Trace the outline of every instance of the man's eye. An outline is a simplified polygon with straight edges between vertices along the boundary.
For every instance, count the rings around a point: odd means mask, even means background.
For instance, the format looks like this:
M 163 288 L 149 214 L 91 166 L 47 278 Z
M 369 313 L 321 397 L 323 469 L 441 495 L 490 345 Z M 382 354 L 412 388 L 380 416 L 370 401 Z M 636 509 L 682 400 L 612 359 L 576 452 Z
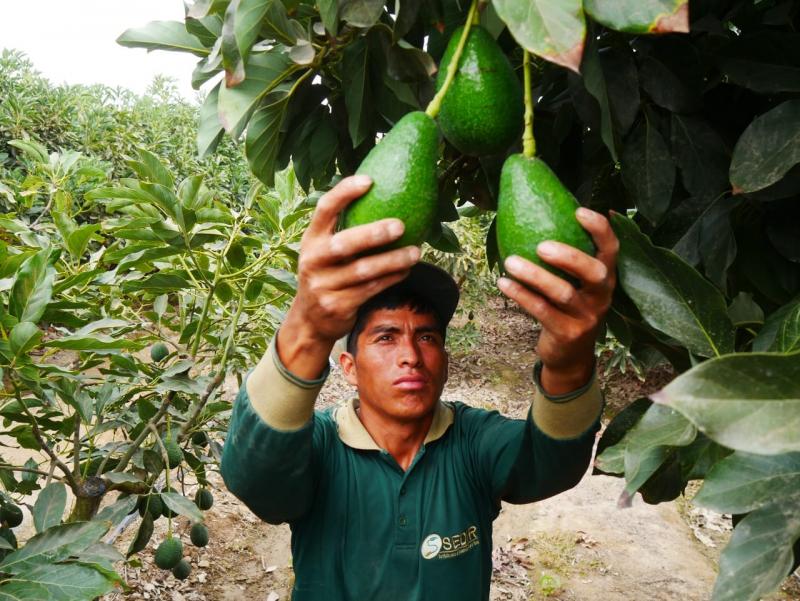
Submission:
M 385 335 L 381 335 L 378 340 L 381 341 L 390 341 L 392 340 L 392 336 L 388 334 L 383 334 Z

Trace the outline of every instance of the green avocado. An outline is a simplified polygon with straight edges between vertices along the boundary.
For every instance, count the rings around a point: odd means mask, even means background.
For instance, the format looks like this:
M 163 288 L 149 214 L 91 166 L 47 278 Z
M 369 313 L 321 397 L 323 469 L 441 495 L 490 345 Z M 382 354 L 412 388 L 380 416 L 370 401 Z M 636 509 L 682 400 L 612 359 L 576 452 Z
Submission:
M 502 261 L 512 255 L 518 255 L 574 283 L 575 278 L 546 263 L 536 253 L 537 245 L 546 240 L 555 240 L 572 246 L 590 255 L 595 255 L 595 247 L 590 237 L 577 220 L 575 212 L 579 205 L 575 198 L 547 165 L 539 158 L 527 158 L 521 154 L 513 154 L 505 162 L 501 172 L 496 223 L 498 250 Z
M 436 171 L 438 151 L 438 131 L 434 120 L 423 112 L 415 111 L 405 115 L 396 124 L 368 154 L 355 173 L 372 177 L 373 184 L 366 194 L 348 206 L 343 217 L 343 227 L 348 228 L 377 221 L 386 218 L 398 218 L 404 222 L 405 230 L 400 239 L 380 251 L 411 245 L 419 245 L 427 238 L 436 218 L 438 206 L 438 189 Z
M 174 538 L 167 538 L 160 544 L 155 553 L 155 562 L 158 567 L 162 569 L 172 569 L 179 563 L 182 558 L 183 552 L 183 548 L 180 539 Z
M 186 559 L 181 559 L 172 569 L 172 573 L 174 577 L 180 580 L 184 580 L 190 575 L 191 571 L 191 566 Z
M 193 545 L 197 547 L 204 547 L 208 544 L 209 538 L 208 530 L 202 523 L 198 522 L 193 524 L 190 531 L 190 539 Z
M 180 465 L 183 460 L 183 453 L 178 443 L 174 438 L 170 437 L 171 438 L 164 438 L 163 441 L 164 446 L 167 453 L 168 464 L 171 469 Z
M 149 495 L 143 495 L 139 497 L 138 508 L 140 516 L 144 516 L 145 511 L 149 512 L 151 516 L 155 521 L 157 519 L 162 515 L 164 506 L 159 495 L 157 494 L 151 494 Z
M 524 108 L 520 82 L 506 56 L 488 31 L 480 26 L 473 26 L 466 41 L 455 77 L 442 102 L 438 118 L 439 124 L 446 139 L 462 153 L 474 156 L 497 154 L 503 152 L 518 139 L 522 128 Z M 442 87 L 446 78 L 446 71 L 462 35 L 463 25 L 454 31 L 442 58 L 437 78 L 437 90 Z
M 10 503 L 3 506 L 0 510 L 0 519 L 9 527 L 13 528 L 19 526 L 23 520 L 23 514 L 21 508 L 14 504 Z
M 150 349 L 150 353 L 151 359 L 155 362 L 160 362 L 169 355 L 169 351 L 166 345 L 162 342 L 156 342 Z
M 200 488 L 196 493 L 195 498 L 195 503 L 198 508 L 202 510 L 206 510 L 210 509 L 213 505 L 213 495 L 208 489 L 204 488 Z

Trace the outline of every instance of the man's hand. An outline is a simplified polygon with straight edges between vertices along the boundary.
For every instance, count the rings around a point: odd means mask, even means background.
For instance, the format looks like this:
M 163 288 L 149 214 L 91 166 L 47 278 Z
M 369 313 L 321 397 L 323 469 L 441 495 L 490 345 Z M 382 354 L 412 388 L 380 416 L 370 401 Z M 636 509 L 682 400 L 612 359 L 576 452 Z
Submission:
M 401 238 L 405 225 L 398 219 L 387 219 L 335 232 L 338 215 L 347 205 L 367 192 L 372 182 L 367 176 L 352 176 L 344 179 L 320 199 L 301 242 L 298 267 L 298 291 L 284 323 L 281 327 L 277 343 L 281 360 L 290 372 L 304 378 L 316 378 L 326 365 L 328 355 L 335 342 L 351 330 L 359 307 L 371 297 L 405 278 L 420 256 L 420 249 L 412 246 L 365 256 L 359 256 Z
M 543 364 L 541 383 L 546 392 L 556 395 L 570 392 L 589 382 L 594 364 L 594 347 L 599 328 L 609 307 L 616 282 L 615 269 L 619 243 L 607 219 L 598 213 L 581 207 L 576 213 L 579 222 L 591 234 L 597 248 L 596 257 L 592 257 L 570 246 L 554 241 L 545 241 L 538 245 L 537 254 L 546 262 L 576 277 L 582 284 L 577 289 L 567 281 L 518 256 L 508 257 L 504 264 L 507 272 L 518 281 L 503 277 L 498 280 L 499 289 L 541 323 L 542 328 L 537 348 L 537 352 Z

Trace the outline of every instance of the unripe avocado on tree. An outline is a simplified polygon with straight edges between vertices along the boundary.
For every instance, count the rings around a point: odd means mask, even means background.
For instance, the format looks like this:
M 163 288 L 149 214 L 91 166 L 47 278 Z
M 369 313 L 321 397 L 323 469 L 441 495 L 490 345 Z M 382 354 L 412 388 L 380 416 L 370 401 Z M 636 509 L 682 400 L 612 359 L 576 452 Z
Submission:
M 162 514 L 164 505 L 159 495 L 155 494 L 143 495 L 139 497 L 139 512 L 140 516 L 143 516 L 145 511 L 149 512 L 153 519 L 154 520 L 158 519 Z
M 192 443 L 198 446 L 204 446 L 208 441 L 207 435 L 201 431 L 197 431 L 192 435 L 191 440 Z
M 404 115 L 363 160 L 356 173 L 369 175 L 374 182 L 368 192 L 348 206 L 343 217 L 344 229 L 377 221 L 386 218 L 398 218 L 404 222 L 405 230 L 401 238 L 385 249 L 398 248 L 409 245 L 420 245 L 428 236 L 436 218 L 438 206 L 438 189 L 436 170 L 438 150 L 438 131 L 434 120 L 424 112 L 416 111 Z
M 594 255 L 595 247 L 590 237 L 577 220 L 575 213 L 580 204 L 542 159 L 515 154 L 505 161 L 501 173 L 496 221 L 498 250 L 502 261 L 512 255 L 520 256 L 570 281 L 575 281 L 573 277 L 546 263 L 539 257 L 536 251 L 538 244 L 546 240 L 555 240 L 572 246 L 590 255 Z
M 473 25 L 469 32 L 453 83 L 442 101 L 438 122 L 446 139 L 462 153 L 474 156 L 497 154 L 504 151 L 517 140 L 523 125 L 523 100 L 520 82 L 506 56 L 495 40 L 486 29 L 478 25 Z M 437 90 L 445 83 L 447 68 L 451 61 L 462 34 L 463 26 L 454 30 L 442 59 L 437 77 Z
M 12 528 L 19 526 L 23 520 L 23 514 L 21 508 L 14 504 L 10 503 L 3 506 L 0 510 L 0 519 L 8 526 Z
M 162 569 L 172 569 L 182 560 L 183 548 L 180 539 L 174 538 L 167 538 L 160 544 L 155 553 L 155 564 Z
M 184 580 L 190 575 L 191 571 L 191 566 L 186 559 L 181 559 L 172 569 L 172 573 L 174 577 L 180 580 Z
M 204 547 L 208 544 L 209 536 L 208 529 L 202 523 L 198 522 L 193 524 L 190 531 L 190 539 L 193 545 L 197 547 Z
M 162 342 L 158 342 L 151 346 L 150 350 L 150 354 L 152 361 L 156 362 L 160 362 L 164 359 L 169 355 L 169 351 L 167 346 Z
M 196 492 L 195 499 L 195 503 L 198 508 L 202 510 L 207 510 L 211 508 L 213 504 L 213 495 L 209 490 L 205 488 L 201 488 Z
M 183 460 L 183 453 L 177 441 L 172 437 L 165 437 L 163 440 L 164 448 L 166 450 L 169 468 L 174 468 L 180 465 Z

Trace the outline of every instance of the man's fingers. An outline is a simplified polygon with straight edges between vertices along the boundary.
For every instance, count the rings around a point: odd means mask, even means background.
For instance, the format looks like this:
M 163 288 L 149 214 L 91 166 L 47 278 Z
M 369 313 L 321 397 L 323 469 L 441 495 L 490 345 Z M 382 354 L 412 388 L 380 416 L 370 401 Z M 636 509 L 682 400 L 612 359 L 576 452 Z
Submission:
M 339 213 L 349 204 L 366 193 L 370 188 L 372 181 L 367 175 L 355 175 L 343 179 L 333 188 L 322 196 L 318 202 L 308 228 L 311 233 L 316 235 L 334 232 Z
M 500 277 L 497 283 L 501 291 L 507 296 L 518 303 L 524 310 L 539 321 L 544 329 L 556 331 L 567 321 L 571 321 L 570 317 L 566 315 L 551 304 L 542 296 L 534 292 L 510 278 Z
M 420 249 L 414 245 L 361 258 L 351 263 L 330 270 L 330 278 L 325 282 L 325 286 L 332 290 L 344 290 L 348 288 L 359 287 L 373 280 L 379 280 L 389 275 L 400 272 L 407 272 L 420 259 Z
M 372 250 L 397 240 L 402 234 L 404 230 L 404 223 L 399 219 L 391 218 L 350 228 L 337 233 L 330 239 L 327 255 L 332 263 L 353 258 L 365 251 Z
M 408 269 L 403 271 L 387 274 L 381 277 L 373 279 L 359 285 L 350 287 L 339 292 L 339 300 L 346 306 L 359 307 L 371 298 L 384 290 L 406 278 L 409 273 Z
M 616 265 L 616 259 L 619 248 L 619 242 L 608 220 L 601 214 L 586 208 L 582 207 L 576 211 L 576 216 L 581 224 L 591 235 L 597 247 L 596 259 L 604 263 L 610 272 L 614 272 Z
M 594 286 L 602 284 L 605 280 L 610 270 L 603 262 L 569 245 L 551 240 L 538 244 L 537 253 L 544 261 L 569 273 L 576 276 L 583 283 Z
M 576 290 L 570 283 L 539 266 L 523 258 L 516 256 L 512 256 L 507 259 L 504 264 L 509 274 L 526 286 L 538 291 L 551 302 L 561 305 L 567 305 L 575 298 Z

